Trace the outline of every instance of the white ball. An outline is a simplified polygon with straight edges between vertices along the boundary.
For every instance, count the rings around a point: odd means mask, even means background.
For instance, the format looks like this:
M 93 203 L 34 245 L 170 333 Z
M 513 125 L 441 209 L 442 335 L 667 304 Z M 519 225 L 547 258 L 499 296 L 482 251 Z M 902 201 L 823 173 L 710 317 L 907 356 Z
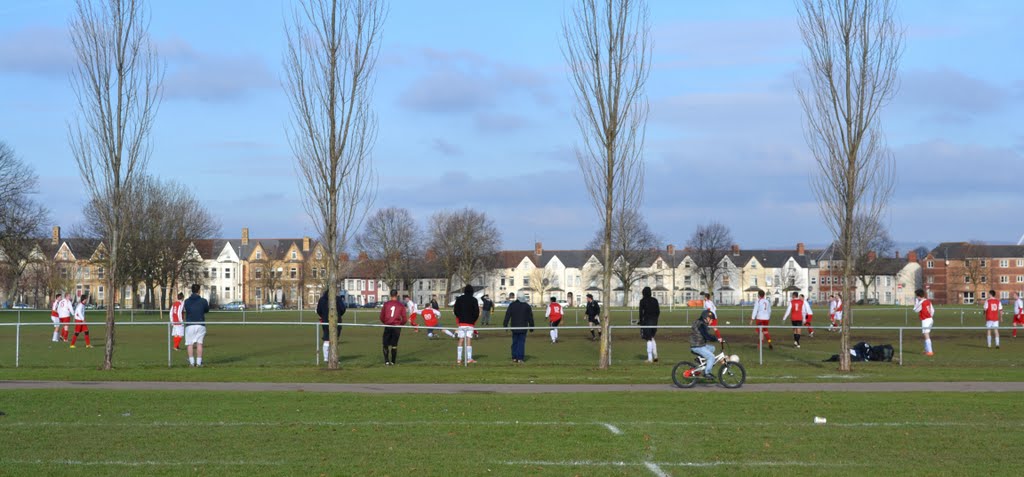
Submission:
M 726 321 L 726 325 L 730 325 L 731 323 L 730 321 Z
M 739 356 L 734 354 L 734 355 L 729 356 L 729 359 L 727 359 L 731 362 L 737 362 L 737 364 L 740 360 Z

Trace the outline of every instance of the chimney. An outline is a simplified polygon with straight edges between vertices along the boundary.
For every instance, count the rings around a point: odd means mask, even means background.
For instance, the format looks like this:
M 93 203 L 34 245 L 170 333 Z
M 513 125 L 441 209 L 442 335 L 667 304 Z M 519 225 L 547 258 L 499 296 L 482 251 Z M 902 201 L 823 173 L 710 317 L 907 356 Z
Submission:
M 671 244 L 670 243 L 667 247 L 667 251 L 668 255 L 670 255 L 674 256 L 675 252 L 675 246 Z
M 867 255 L 867 258 L 868 262 L 872 262 L 876 260 L 877 258 L 877 256 L 875 252 L 873 251 L 869 251 Z
M 733 244 L 731 247 L 731 252 L 733 256 L 738 256 L 740 252 L 740 248 L 738 244 Z
M 310 251 L 310 237 L 307 236 L 303 238 L 302 252 L 303 251 L 304 253 Z
M 241 245 L 248 245 L 249 241 L 249 228 L 245 227 L 246 228 L 242 228 L 241 241 Z
M 798 256 L 802 256 L 805 255 L 805 247 L 804 243 L 797 243 L 796 251 Z
M 432 262 L 437 259 L 436 252 L 432 249 L 428 249 L 425 254 L 425 258 L 427 262 Z
M 907 261 L 910 262 L 915 262 L 919 261 L 917 256 L 916 251 L 911 251 L 907 253 Z
M 900 253 L 897 249 L 897 251 L 895 251 L 895 258 L 898 260 L 900 257 Z
M 349 254 L 344 252 L 342 253 L 341 253 L 339 257 L 341 262 L 343 262 L 344 263 L 349 261 L 350 259 Z
M 61 235 L 60 230 L 61 230 L 59 226 L 54 226 L 52 230 L 52 237 L 51 244 L 55 246 L 59 245 L 61 240 Z
M 365 261 L 369 260 L 368 255 L 365 251 L 361 251 L 358 255 L 358 261 Z
M 544 253 L 543 252 L 542 242 L 536 242 L 535 245 L 535 255 L 540 256 Z

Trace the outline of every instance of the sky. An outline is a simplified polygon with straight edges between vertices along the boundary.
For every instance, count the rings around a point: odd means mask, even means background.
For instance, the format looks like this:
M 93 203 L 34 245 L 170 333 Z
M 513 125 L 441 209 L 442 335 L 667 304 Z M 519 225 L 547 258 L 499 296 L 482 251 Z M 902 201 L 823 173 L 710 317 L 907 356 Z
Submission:
M 573 152 L 581 137 L 573 117 L 574 100 L 560 48 L 562 19 L 571 1 L 391 0 L 382 38 L 373 99 L 380 126 L 372 157 L 381 181 L 373 207 L 407 207 L 423 226 L 437 212 L 473 207 L 495 219 L 505 249 L 530 249 L 537 240 L 547 249 L 580 249 L 594 236 L 598 223 Z M 650 109 L 644 152 L 646 175 L 643 211 L 653 231 L 667 244 L 684 245 L 698 225 L 716 220 L 728 226 L 743 248 L 779 248 L 825 244 L 832 240 L 809 185 L 817 170 L 804 139 L 801 108 L 793 84 L 801 77 L 803 50 L 794 2 L 784 0 L 715 2 L 650 0 L 653 59 L 647 92 Z M 896 162 L 897 185 L 883 220 L 896 241 L 907 246 L 952 241 L 1016 242 L 1024 232 L 1020 218 L 1024 195 L 1024 20 L 1024 1 L 899 1 L 899 16 L 907 31 L 898 94 L 882 113 L 886 139 Z M 254 238 L 315 236 L 315 228 L 302 205 L 294 158 L 285 137 L 290 108 L 283 89 L 284 18 L 293 0 L 159 0 L 150 2 L 150 32 L 166 65 L 165 92 L 154 131 L 149 173 L 185 184 L 222 223 L 221 237 L 238 237 L 245 226 Z M 75 4 L 70 0 L 3 0 L 0 7 L 0 136 L 40 177 L 39 199 L 50 208 L 54 223 L 70 230 L 77 221 L 86 195 L 66 136 L 76 108 L 69 78 L 75 60 L 66 29 Z

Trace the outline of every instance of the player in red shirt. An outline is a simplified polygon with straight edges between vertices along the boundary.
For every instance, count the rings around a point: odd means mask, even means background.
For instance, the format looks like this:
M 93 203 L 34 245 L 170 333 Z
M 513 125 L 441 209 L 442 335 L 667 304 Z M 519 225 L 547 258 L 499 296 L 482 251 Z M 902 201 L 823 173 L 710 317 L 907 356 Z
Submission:
M 930 335 L 930 331 L 933 326 L 934 308 L 930 300 L 926 298 L 924 290 L 919 289 L 915 291 L 916 298 L 913 310 L 918 313 L 921 321 L 922 331 L 924 341 L 925 355 L 930 356 L 934 356 Z
M 401 327 L 408 323 L 407 313 L 405 305 L 398 300 L 398 290 L 391 290 L 390 295 L 390 300 L 383 305 L 380 314 L 380 320 L 383 324 L 388 325 L 384 328 L 382 339 L 384 362 L 385 366 L 391 366 L 395 364 L 397 359 L 397 349 L 401 331 Z
M 995 348 L 1000 349 L 999 322 L 1003 307 L 1001 301 L 997 298 L 995 290 L 989 290 L 989 297 L 985 302 L 984 308 L 986 321 L 986 335 L 988 348 L 992 347 L 993 335 L 995 340 Z
M 552 296 L 549 305 L 544 315 L 548 318 L 552 328 L 549 333 L 553 344 L 558 342 L 558 327 L 563 316 L 563 308 L 561 304 L 557 303 L 556 297 Z
M 1014 305 L 1013 331 L 1012 335 L 1015 339 L 1017 335 L 1017 326 L 1024 326 L 1024 300 L 1022 300 L 1020 292 L 1014 292 L 1013 296 L 1015 300 Z
M 177 351 L 181 349 L 180 344 L 184 336 L 184 329 L 182 309 L 184 296 L 183 293 L 178 293 L 177 299 L 172 305 L 170 311 L 170 320 L 172 324 L 172 330 L 171 334 L 173 339 L 173 349 Z
M 783 317 L 783 321 L 791 317 L 791 323 L 793 330 L 794 344 L 795 348 L 800 348 L 801 329 L 805 322 L 804 301 L 799 296 L 798 292 L 792 292 L 792 298 Z

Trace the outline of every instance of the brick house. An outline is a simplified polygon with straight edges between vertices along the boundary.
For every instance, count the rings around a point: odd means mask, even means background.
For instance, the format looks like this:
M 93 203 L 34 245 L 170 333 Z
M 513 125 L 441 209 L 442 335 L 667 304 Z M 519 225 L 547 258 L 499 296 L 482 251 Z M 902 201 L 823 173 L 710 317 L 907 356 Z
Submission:
M 987 299 L 989 290 L 995 290 L 998 298 L 1008 300 L 1013 292 L 1024 290 L 1024 246 L 1010 245 L 992 245 L 963 242 L 947 242 L 937 245 L 922 261 L 922 273 L 926 294 L 938 304 L 975 304 Z

